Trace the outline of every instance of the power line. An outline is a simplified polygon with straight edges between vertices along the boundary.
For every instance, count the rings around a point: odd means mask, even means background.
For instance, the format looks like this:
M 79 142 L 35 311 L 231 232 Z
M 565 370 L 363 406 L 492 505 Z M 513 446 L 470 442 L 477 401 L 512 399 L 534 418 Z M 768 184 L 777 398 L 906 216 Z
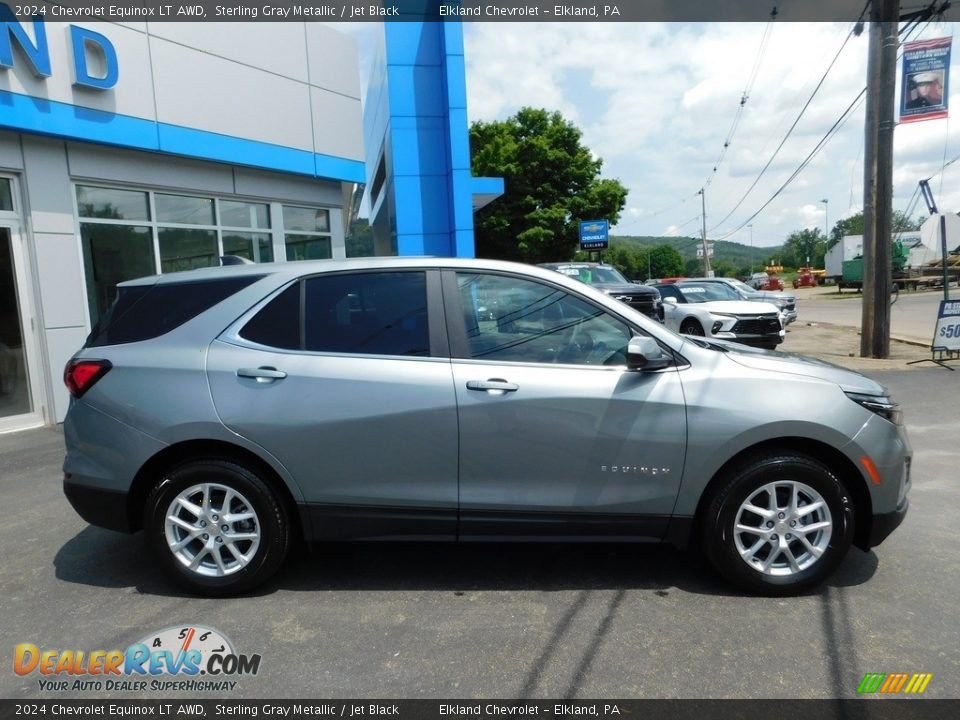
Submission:
M 740 124 L 744 109 L 752 91 L 773 26 L 773 20 L 776 14 L 776 9 L 771 13 L 772 19 L 767 23 L 756 58 L 745 86 L 733 121 L 725 139 L 722 149 L 710 173 L 704 183 L 704 187 L 708 187 L 711 183 L 724 159 Z
M 850 39 L 856 33 L 852 28 L 845 38 L 841 46 L 830 63 L 797 117 L 772 155 L 743 196 L 724 218 L 707 231 L 712 232 L 725 223 L 739 208 L 751 193 L 765 173 L 769 168 L 791 135 L 822 86 Z M 863 17 L 869 5 L 868 1 L 861 13 L 859 23 Z
M 717 239 L 725 239 L 738 232 L 744 228 L 775 200 L 796 178 L 803 171 L 813 158 L 826 144 L 850 117 L 865 95 L 866 89 L 865 87 L 850 104 L 838 119 L 825 134 L 793 173 L 789 177 L 757 211 L 735 229 Z
M 862 100 L 866 92 L 866 86 L 845 110 L 834 124 L 821 139 L 791 175 L 757 211 L 735 229 L 717 239 L 725 239 L 735 234 L 744 228 L 753 220 L 796 179 L 813 158 L 845 123 Z M 919 20 L 911 20 L 900 32 L 906 32 L 905 41 L 912 35 L 919 25 Z M 719 224 L 711 229 L 712 230 L 719 226 Z

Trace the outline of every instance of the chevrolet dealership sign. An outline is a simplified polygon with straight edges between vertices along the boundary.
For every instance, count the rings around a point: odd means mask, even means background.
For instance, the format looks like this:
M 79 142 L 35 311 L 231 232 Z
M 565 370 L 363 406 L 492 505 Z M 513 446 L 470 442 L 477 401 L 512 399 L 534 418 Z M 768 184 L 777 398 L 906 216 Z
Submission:
M 595 250 L 606 249 L 608 246 L 608 240 L 609 224 L 607 220 L 580 221 L 580 246 L 582 250 Z

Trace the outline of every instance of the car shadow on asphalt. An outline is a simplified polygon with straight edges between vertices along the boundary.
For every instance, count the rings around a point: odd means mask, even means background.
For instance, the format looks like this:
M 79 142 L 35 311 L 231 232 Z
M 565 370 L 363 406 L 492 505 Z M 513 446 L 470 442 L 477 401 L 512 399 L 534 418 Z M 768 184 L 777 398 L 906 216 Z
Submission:
M 371 590 L 426 591 L 550 591 L 588 589 L 632 589 L 735 597 L 743 594 L 723 581 L 697 552 L 679 551 L 668 545 L 631 543 L 545 544 L 519 543 L 456 544 L 452 543 L 339 543 L 296 548 L 278 574 L 251 595 L 269 595 L 279 591 L 310 592 Z M 163 575 L 140 534 L 133 537 L 88 526 L 62 546 L 53 560 L 57 579 L 73 584 L 110 588 L 132 587 L 142 594 L 183 597 L 191 594 Z M 876 572 L 879 562 L 875 552 L 864 553 L 853 549 L 829 582 L 811 592 L 812 596 L 826 593 L 828 588 L 851 587 L 867 582 Z

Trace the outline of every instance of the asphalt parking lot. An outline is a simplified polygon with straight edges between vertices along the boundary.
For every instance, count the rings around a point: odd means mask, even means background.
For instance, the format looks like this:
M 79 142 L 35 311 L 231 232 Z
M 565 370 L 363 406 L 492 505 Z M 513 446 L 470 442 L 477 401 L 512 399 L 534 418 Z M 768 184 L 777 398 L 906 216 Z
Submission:
M 40 690 L 36 674 L 20 678 L 11 669 L 13 647 L 27 641 L 43 648 L 117 650 L 169 626 L 205 625 L 223 631 L 241 652 L 263 655 L 259 675 L 240 678 L 230 697 L 397 698 L 825 698 L 852 697 L 865 672 L 933 672 L 927 697 L 960 698 L 960 560 L 954 534 L 960 497 L 956 469 L 960 463 L 960 374 L 927 364 L 906 369 L 900 357 L 894 362 L 858 361 L 902 402 L 914 450 L 912 508 L 902 528 L 869 554 L 854 549 L 830 583 L 799 599 L 745 597 L 724 584 L 693 555 L 654 545 L 340 545 L 299 552 L 275 579 L 255 595 L 225 601 L 191 598 L 157 574 L 141 539 L 89 527 L 71 510 L 61 492 L 62 431 L 55 427 L 0 436 L 0 545 L 5 553 L 0 575 L 0 698 L 83 697 L 82 692 Z M 834 340 L 807 325 L 791 329 L 795 349 L 856 341 L 855 330 L 832 328 Z M 96 692 L 97 697 L 152 697 L 162 693 Z M 926 356 L 921 348 L 907 348 L 907 356 Z

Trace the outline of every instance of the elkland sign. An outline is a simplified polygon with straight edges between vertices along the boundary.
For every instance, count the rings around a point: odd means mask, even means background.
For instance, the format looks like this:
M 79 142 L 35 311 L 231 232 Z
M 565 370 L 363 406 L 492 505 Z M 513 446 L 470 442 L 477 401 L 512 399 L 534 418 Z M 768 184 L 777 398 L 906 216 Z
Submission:
M 109 90 L 115 86 L 119 78 L 119 66 L 114 46 L 105 36 L 92 30 L 70 24 L 67 28 L 72 53 L 73 85 L 96 90 Z M 0 2 L 0 73 L 13 68 L 16 54 L 25 62 L 35 76 L 39 78 L 51 77 L 52 73 L 46 25 L 42 20 L 32 20 L 32 38 L 25 25 L 18 21 L 8 6 Z

